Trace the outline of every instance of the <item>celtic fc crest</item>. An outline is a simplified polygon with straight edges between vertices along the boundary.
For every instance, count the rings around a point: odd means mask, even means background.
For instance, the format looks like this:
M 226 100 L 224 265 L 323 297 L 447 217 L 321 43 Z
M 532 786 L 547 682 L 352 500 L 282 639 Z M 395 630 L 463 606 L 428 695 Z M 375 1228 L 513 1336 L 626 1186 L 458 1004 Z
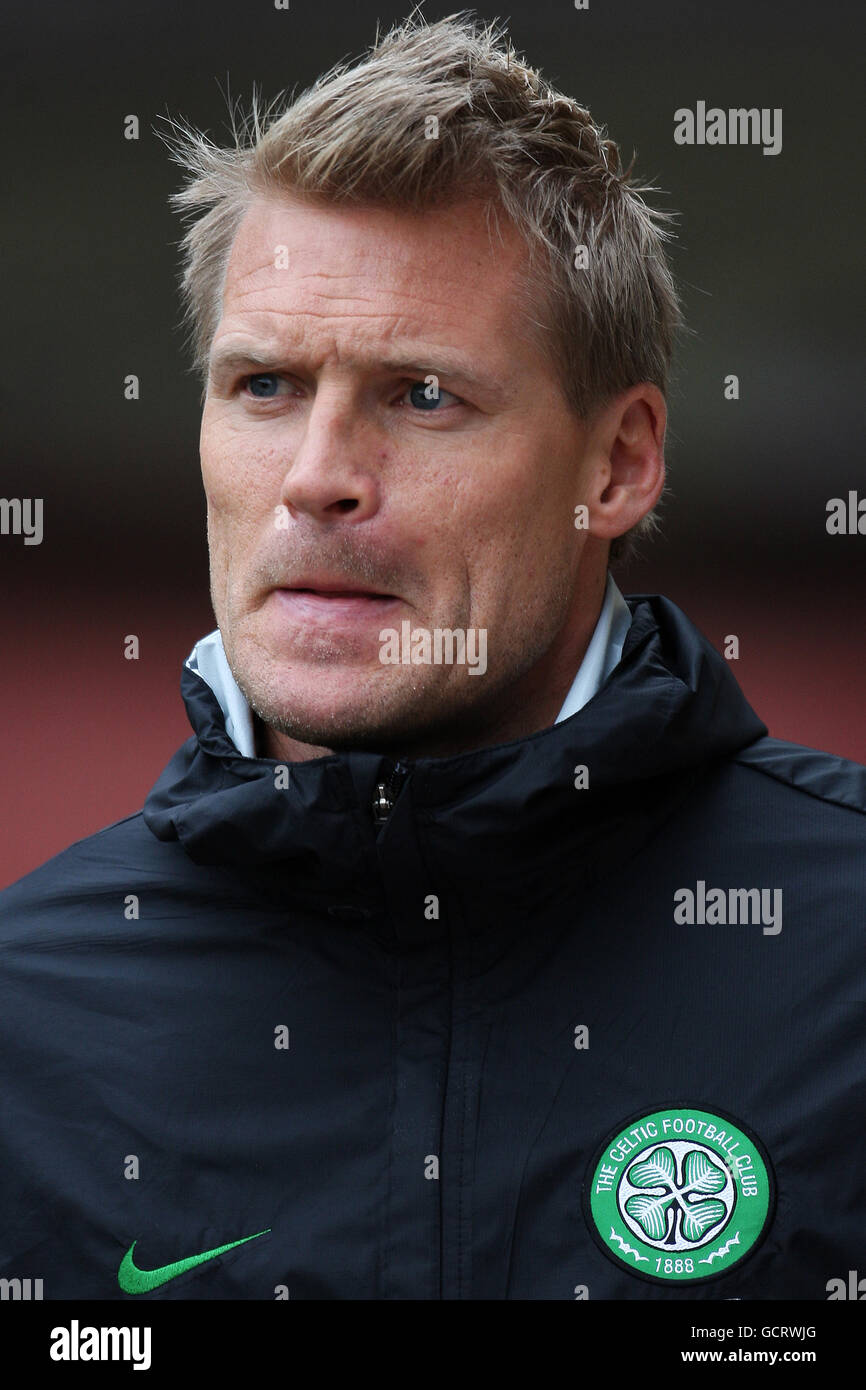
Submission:
M 771 1220 L 773 1201 L 772 1171 L 768 1157 L 756 1137 L 721 1112 L 674 1105 L 629 1120 L 612 1134 L 592 1160 L 584 1188 L 584 1209 L 594 1237 L 610 1257 L 641 1277 L 661 1281 L 696 1281 L 716 1277 L 738 1263 L 759 1244 Z

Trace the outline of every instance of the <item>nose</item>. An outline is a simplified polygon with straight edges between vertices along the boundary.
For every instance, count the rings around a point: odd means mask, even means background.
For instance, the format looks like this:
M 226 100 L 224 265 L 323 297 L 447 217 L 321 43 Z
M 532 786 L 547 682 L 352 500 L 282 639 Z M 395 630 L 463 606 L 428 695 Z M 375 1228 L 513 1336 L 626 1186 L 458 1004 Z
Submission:
M 307 415 L 304 431 L 287 468 L 281 488 L 281 503 L 294 515 L 304 514 L 325 523 L 350 515 L 353 521 L 360 521 L 374 514 L 380 504 L 381 483 L 373 463 L 377 451 L 370 424 L 363 419 L 358 405 L 344 393 L 320 386 Z

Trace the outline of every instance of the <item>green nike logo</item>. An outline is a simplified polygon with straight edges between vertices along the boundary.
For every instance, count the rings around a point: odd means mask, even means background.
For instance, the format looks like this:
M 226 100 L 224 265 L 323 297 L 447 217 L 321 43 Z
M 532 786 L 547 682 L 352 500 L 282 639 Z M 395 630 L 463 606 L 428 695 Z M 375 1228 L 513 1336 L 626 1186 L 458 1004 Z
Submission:
M 141 1270 L 134 1264 L 133 1253 L 136 1244 L 135 1240 L 123 1258 L 118 1271 L 118 1283 L 122 1291 L 132 1295 L 150 1292 L 185 1272 L 234 1248 L 269 1232 L 271 1228 L 265 1230 L 193 1256 L 188 1257 L 152 1270 Z

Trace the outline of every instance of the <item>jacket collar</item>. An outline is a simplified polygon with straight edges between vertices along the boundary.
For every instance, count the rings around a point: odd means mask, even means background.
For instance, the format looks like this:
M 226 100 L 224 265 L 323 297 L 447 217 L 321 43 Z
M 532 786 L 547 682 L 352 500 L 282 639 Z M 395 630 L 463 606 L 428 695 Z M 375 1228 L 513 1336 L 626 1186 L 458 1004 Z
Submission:
M 474 872 L 500 873 L 507 884 L 514 865 L 522 863 L 525 882 L 533 861 L 550 869 L 551 848 L 586 858 L 591 847 L 598 863 L 648 833 L 672 795 L 680 796 L 708 766 L 766 735 L 767 729 L 747 702 L 724 660 L 674 603 L 659 595 L 627 596 L 631 619 L 620 660 L 596 693 L 577 713 L 526 738 L 446 758 L 415 759 L 383 833 L 376 835 L 371 809 L 378 785 L 394 765 L 375 752 L 353 751 L 289 765 L 288 785 L 282 785 L 275 760 L 243 758 L 229 736 L 220 703 L 202 676 L 185 665 L 180 686 L 194 733 L 169 763 L 144 803 L 144 820 L 158 840 L 179 840 L 192 860 L 204 864 L 264 866 L 292 866 L 294 883 L 326 895 L 342 889 L 363 894 L 371 874 L 379 871 L 382 850 L 422 824 L 435 834 L 441 855 L 453 854 L 456 867 L 472 861 Z M 575 770 L 585 766 L 589 785 L 577 789 Z

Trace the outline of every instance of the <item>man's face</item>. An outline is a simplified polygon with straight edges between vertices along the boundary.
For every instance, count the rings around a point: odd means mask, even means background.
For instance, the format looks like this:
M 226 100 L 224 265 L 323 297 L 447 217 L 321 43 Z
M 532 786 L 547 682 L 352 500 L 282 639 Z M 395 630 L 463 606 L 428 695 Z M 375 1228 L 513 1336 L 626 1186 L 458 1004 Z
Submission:
M 212 600 L 231 668 L 247 699 L 265 723 L 300 742 L 322 748 L 422 746 L 458 728 L 469 729 L 516 699 L 564 630 L 573 605 L 578 566 L 586 537 L 573 523 L 587 473 L 585 429 L 566 404 L 550 363 L 529 338 L 518 307 L 516 273 L 526 254 L 524 243 L 502 219 L 503 240 L 489 239 L 482 206 L 471 202 L 419 215 L 376 209 L 338 209 L 259 199 L 246 214 L 231 251 L 202 422 L 201 457 L 208 512 Z M 383 663 L 381 630 L 485 630 L 486 672 L 473 674 L 469 663 Z

